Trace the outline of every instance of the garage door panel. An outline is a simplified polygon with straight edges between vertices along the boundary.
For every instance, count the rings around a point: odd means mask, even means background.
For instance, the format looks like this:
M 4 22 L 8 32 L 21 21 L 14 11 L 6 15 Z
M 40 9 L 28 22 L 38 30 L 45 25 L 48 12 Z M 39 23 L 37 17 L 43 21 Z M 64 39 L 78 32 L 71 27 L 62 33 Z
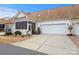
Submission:
M 41 25 L 41 30 L 42 34 L 67 34 L 67 26 L 65 25 Z

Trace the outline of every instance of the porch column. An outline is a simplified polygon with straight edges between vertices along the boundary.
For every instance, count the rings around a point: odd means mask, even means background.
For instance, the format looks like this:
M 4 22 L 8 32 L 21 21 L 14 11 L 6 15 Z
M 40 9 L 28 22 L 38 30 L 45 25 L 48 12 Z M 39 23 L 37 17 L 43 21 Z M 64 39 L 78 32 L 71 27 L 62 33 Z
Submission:
M 28 34 L 28 27 L 29 25 L 27 20 L 27 22 L 27 36 Z

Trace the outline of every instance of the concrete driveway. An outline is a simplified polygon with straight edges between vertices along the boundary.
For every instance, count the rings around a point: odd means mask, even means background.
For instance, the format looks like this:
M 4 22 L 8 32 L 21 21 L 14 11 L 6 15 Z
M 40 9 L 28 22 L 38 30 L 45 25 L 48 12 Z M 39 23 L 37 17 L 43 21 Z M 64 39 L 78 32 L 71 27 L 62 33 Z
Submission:
M 74 54 L 78 54 L 77 51 L 78 53 L 78 49 L 75 45 L 74 43 L 73 45 L 73 43 L 67 36 L 63 35 L 33 35 L 33 37 L 28 40 L 23 41 L 21 42 L 13 43 L 11 44 L 17 46 L 30 49 L 36 51 L 48 54 L 57 55 L 65 55 L 72 54 L 70 55 Z

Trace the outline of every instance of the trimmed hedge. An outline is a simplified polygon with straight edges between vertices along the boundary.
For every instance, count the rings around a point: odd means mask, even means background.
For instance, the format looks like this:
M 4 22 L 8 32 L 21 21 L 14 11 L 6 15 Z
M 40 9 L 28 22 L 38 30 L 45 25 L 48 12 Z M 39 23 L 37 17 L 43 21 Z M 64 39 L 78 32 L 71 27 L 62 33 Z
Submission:
M 12 35 L 12 33 L 10 32 L 6 32 L 5 35 Z
M 19 31 L 17 31 L 16 30 L 15 35 L 21 35 L 23 34 Z

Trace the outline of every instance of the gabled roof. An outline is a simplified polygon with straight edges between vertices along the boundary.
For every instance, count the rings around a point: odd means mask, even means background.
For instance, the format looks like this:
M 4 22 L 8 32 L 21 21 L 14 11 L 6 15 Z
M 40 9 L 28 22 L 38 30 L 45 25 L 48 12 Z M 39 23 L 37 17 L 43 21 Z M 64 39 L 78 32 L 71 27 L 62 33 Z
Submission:
M 14 16 L 10 19 L 13 19 L 15 22 L 17 18 L 18 19 L 21 18 L 19 19 L 23 18 L 30 19 L 26 14 L 26 13 L 22 11 L 18 11 L 15 16 Z

